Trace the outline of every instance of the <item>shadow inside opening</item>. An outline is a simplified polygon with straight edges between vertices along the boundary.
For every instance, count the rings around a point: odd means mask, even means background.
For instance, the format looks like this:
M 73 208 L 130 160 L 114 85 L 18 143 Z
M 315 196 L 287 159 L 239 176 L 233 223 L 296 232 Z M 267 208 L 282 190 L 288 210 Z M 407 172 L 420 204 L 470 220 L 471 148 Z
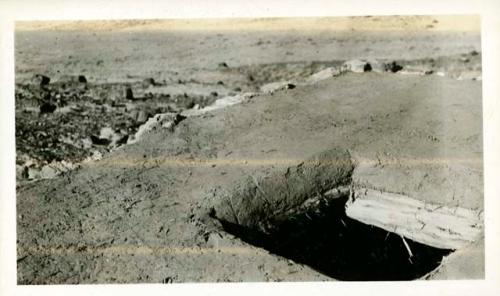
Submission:
M 274 227 L 271 233 L 264 233 L 236 224 L 221 220 L 224 230 L 255 246 L 263 248 L 273 253 L 306 265 L 332 278 L 348 281 L 409 280 L 418 279 L 438 267 L 444 257 L 454 250 L 441 249 L 422 244 L 400 236 L 377 227 L 365 224 L 347 217 L 345 211 L 345 206 L 348 196 L 344 197 L 320 204 L 318 208 L 294 216 Z

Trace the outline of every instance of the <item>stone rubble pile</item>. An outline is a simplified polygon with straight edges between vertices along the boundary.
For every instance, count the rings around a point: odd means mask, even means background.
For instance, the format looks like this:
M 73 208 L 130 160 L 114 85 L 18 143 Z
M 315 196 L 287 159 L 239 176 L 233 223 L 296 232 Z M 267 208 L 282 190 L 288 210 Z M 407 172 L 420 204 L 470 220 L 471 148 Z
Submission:
M 306 64 L 266 65 L 232 69 L 224 62 L 219 63 L 215 71 L 226 72 L 235 70 L 247 76 L 247 80 L 235 85 L 219 80 L 213 84 L 180 79 L 176 82 L 159 82 L 152 78 L 147 78 L 131 83 L 92 83 L 83 75 L 64 75 L 54 80 L 44 74 L 36 74 L 26 83 L 16 85 L 15 93 L 16 115 L 16 169 L 18 180 L 48 178 L 75 168 L 77 163 L 88 160 L 99 159 L 102 155 L 119 146 L 136 142 L 144 135 L 160 128 L 170 128 L 187 116 L 194 116 L 243 102 L 260 93 L 269 94 L 285 90 L 292 90 L 298 85 L 309 85 L 350 72 L 357 73 L 368 72 L 447 76 L 461 80 L 482 80 L 480 53 L 473 51 L 454 57 L 430 58 L 422 60 L 406 61 L 392 61 L 369 59 L 357 59 L 340 62 L 331 62 Z M 243 92 L 242 89 L 254 89 L 258 92 Z

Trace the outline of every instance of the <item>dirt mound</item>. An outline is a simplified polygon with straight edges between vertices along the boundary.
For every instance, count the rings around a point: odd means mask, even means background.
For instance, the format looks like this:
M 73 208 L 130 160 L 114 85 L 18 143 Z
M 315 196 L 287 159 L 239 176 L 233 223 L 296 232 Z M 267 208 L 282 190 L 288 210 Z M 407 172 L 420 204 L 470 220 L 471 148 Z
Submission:
M 349 154 L 345 151 L 333 149 L 321 153 L 312 158 L 305 161 L 294 167 L 289 167 L 280 172 L 276 172 L 261 179 L 251 177 L 235 184 L 235 188 L 231 190 L 226 194 L 219 196 L 220 200 L 214 206 L 211 214 L 218 219 L 241 226 L 264 232 L 269 232 L 271 227 L 282 220 L 287 218 L 285 214 L 289 211 L 297 208 L 308 200 L 318 195 L 341 185 L 345 185 L 349 182 L 353 167 Z
M 481 84 L 476 81 L 460 81 L 438 76 L 410 76 L 380 73 L 348 73 L 338 77 L 265 95 L 252 97 L 236 105 L 185 118 L 171 130 L 156 130 L 134 144 L 122 147 L 97 162 L 92 162 L 52 180 L 44 180 L 18 187 L 17 199 L 18 219 L 18 283 L 75 283 L 142 282 L 240 281 L 329 280 L 335 275 L 310 260 L 249 244 L 229 233 L 219 221 L 236 221 L 227 206 L 232 203 L 249 212 L 236 216 L 248 225 L 279 235 L 289 232 L 257 223 L 273 209 L 279 211 L 308 200 L 315 206 L 295 209 L 303 221 L 321 202 L 310 189 L 341 185 L 349 175 L 353 185 L 400 194 L 436 207 L 442 205 L 467 209 L 483 210 L 482 172 Z M 412 258 L 423 264 L 431 259 L 426 272 L 435 267 L 446 252 L 427 257 L 420 254 L 421 246 L 381 229 L 374 236 L 378 242 L 384 234 L 398 238 L 385 249 L 367 242 L 369 258 L 371 250 L 381 252 L 377 258 L 397 253 L 398 263 Z M 477 266 L 483 266 L 481 255 L 449 259 L 449 268 L 439 269 L 434 276 L 454 270 L 453 278 L 482 277 L 484 269 L 463 270 L 451 268 L 470 260 Z M 326 210 L 313 217 L 312 228 L 319 229 L 324 217 L 344 217 L 341 210 L 325 216 Z M 281 205 L 277 197 L 292 185 L 296 196 Z M 313 155 L 323 155 L 318 159 L 344 163 L 338 170 L 316 160 Z M 348 226 L 358 230 L 355 234 L 367 233 L 356 222 L 342 220 Z M 408 278 L 422 277 L 424 268 L 407 273 Z M 345 266 L 340 257 L 332 257 L 330 263 Z M 269 198 L 269 211 L 261 209 Z M 388 260 L 376 266 L 390 266 Z M 346 243 L 343 250 L 348 250 L 353 244 Z M 215 206 L 213 214 L 206 205 Z M 351 174 L 350 158 L 355 166 Z M 344 227 L 339 219 L 335 227 Z

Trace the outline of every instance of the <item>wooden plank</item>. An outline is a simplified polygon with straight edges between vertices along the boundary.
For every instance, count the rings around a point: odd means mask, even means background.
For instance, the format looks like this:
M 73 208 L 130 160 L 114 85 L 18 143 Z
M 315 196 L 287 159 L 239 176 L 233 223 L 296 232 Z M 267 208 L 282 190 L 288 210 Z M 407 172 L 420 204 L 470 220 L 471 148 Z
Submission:
M 357 189 L 346 205 L 346 214 L 351 218 L 398 234 L 424 244 L 443 249 L 459 249 L 477 240 L 483 233 L 483 211 L 427 203 L 399 194 L 390 193 L 369 189 Z

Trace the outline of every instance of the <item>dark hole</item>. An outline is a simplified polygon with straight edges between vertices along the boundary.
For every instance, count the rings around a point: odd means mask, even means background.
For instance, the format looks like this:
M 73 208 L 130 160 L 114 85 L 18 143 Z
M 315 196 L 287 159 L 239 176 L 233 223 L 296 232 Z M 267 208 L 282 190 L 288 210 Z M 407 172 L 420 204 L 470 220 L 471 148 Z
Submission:
M 390 281 L 399 280 L 410 280 L 419 278 L 433 270 L 440 264 L 444 256 L 452 252 L 452 250 L 440 249 L 425 245 L 405 238 L 412 253 L 411 258 L 402 238 L 397 234 L 353 220 L 346 216 L 345 209 L 346 196 L 321 205 L 313 211 L 297 215 L 274 227 L 271 233 L 265 233 L 225 221 L 221 221 L 225 231 L 230 233 L 253 245 L 266 249 L 272 253 L 291 259 L 296 262 L 304 264 L 326 275 L 336 279 L 349 281 L 384 280 Z

